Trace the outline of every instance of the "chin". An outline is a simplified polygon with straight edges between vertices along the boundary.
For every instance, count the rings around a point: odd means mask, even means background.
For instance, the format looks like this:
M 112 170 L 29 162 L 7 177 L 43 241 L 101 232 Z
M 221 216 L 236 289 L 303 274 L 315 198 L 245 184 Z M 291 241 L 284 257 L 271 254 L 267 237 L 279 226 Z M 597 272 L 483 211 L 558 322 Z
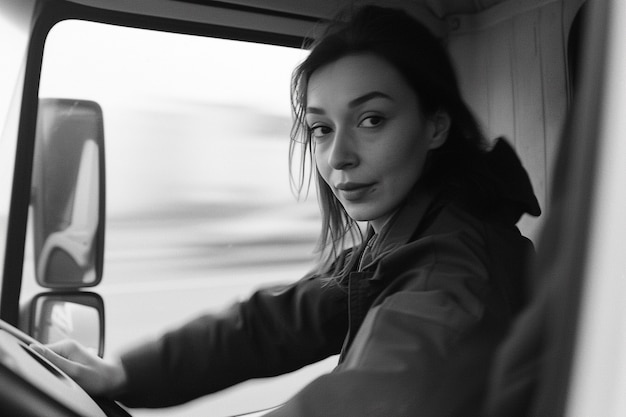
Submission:
M 346 211 L 351 218 L 356 221 L 363 222 L 367 222 L 375 219 L 379 217 L 378 211 L 367 210 L 361 209 L 353 209 L 351 210 L 346 208 Z

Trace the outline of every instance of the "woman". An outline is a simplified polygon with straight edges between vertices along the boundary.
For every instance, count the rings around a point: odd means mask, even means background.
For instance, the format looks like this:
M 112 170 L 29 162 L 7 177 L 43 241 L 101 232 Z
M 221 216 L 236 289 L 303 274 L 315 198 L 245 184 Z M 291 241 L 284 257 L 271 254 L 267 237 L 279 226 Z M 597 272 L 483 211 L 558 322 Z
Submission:
M 365 6 L 350 18 L 333 23 L 294 73 L 292 92 L 295 114 L 291 152 L 313 158 L 324 224 L 319 245 L 321 258 L 318 269 L 294 284 L 260 291 L 220 315 L 205 315 L 154 341 L 129 350 L 118 361 L 104 362 L 68 341 L 51 347 L 55 352 L 39 349 L 93 394 L 110 396 L 130 406 L 157 407 L 178 404 L 251 378 L 282 374 L 340 352 L 339 364 L 334 371 L 313 381 L 271 416 L 358 416 L 475 415 L 479 412 L 493 353 L 523 302 L 521 271 L 530 245 L 514 225 L 523 213 L 540 214 L 527 176 L 511 148 L 501 140 L 490 150 L 460 95 L 450 61 L 437 39 L 409 16 L 396 10 Z M 304 161 L 297 182 L 301 190 L 306 186 Z M 365 236 L 361 240 L 358 222 L 369 222 Z

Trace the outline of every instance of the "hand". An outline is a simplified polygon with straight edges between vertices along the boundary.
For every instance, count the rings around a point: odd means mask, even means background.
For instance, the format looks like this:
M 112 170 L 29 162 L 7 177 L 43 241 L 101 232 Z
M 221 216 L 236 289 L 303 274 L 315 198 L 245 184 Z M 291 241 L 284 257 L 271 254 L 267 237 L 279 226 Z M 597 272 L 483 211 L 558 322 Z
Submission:
M 122 392 L 127 380 L 126 374 L 121 361 L 106 361 L 73 340 L 65 340 L 53 344 L 47 345 L 31 344 L 31 348 L 55 365 L 80 385 L 89 395 L 112 397 L 117 393 Z

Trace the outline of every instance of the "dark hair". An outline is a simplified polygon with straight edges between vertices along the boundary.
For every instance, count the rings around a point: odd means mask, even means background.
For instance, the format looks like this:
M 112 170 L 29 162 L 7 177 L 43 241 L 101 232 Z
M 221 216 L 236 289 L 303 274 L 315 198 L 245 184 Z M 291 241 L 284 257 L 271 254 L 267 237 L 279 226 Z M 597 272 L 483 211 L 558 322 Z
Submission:
M 450 58 L 441 42 L 420 23 L 402 10 L 372 6 L 365 6 L 353 12 L 347 20 L 344 13 L 330 23 L 325 32 L 312 46 L 310 54 L 293 72 L 291 90 L 292 105 L 295 117 L 291 134 L 290 155 L 292 184 L 299 194 L 306 188 L 314 166 L 311 136 L 305 120 L 308 81 L 315 71 L 347 55 L 363 53 L 373 54 L 384 59 L 398 70 L 415 92 L 425 115 L 434 115 L 438 110 L 447 112 L 451 120 L 449 135 L 444 145 L 430 152 L 419 183 L 433 188 L 447 179 L 461 174 L 470 165 L 474 155 L 482 154 L 486 147 L 485 141 L 477 123 L 461 96 Z M 358 225 L 346 212 L 316 170 L 316 178 L 319 201 L 322 214 L 322 229 L 317 248 L 322 260 L 320 270 L 329 269 L 331 273 L 338 274 L 351 266 L 354 259 L 343 250 L 362 239 Z M 295 156 L 299 157 L 299 169 L 297 173 L 293 170 Z M 335 259 L 334 268 L 329 267 Z

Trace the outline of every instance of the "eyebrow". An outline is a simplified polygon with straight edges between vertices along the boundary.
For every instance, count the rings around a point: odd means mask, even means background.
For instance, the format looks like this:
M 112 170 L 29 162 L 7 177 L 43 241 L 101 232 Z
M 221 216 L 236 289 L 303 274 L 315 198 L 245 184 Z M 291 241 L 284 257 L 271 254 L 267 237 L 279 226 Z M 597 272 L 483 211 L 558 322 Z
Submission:
M 379 91 L 372 91 L 356 98 L 352 100 L 348 103 L 348 108 L 354 108 L 359 106 L 371 100 L 378 98 L 384 98 L 393 101 L 393 98 L 387 94 Z M 323 114 L 325 113 L 323 109 L 315 107 L 307 107 L 306 113 L 317 114 Z

